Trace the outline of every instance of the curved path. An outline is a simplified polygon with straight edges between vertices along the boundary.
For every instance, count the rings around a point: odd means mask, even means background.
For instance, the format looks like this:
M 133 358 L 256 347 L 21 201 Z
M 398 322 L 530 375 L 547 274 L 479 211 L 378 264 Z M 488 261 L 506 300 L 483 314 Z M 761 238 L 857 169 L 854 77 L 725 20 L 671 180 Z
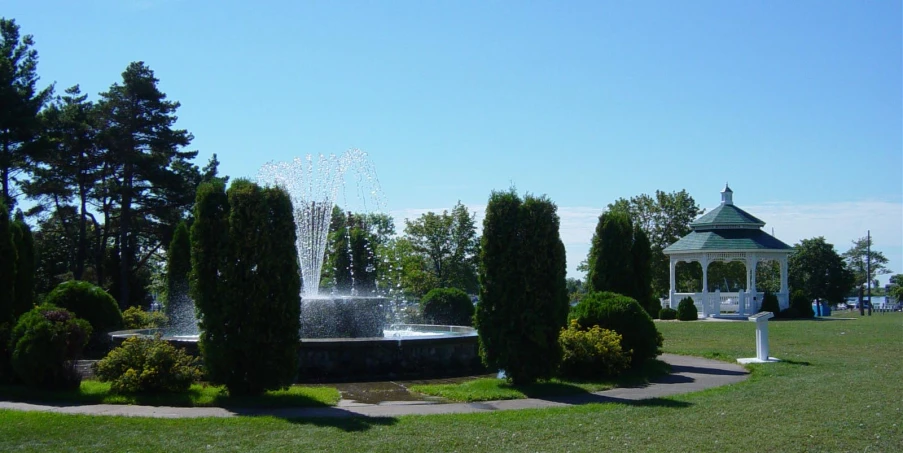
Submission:
M 283 418 L 328 417 L 350 417 L 357 416 L 380 417 L 439 414 L 489 412 L 494 411 L 568 406 L 591 403 L 622 402 L 635 401 L 681 394 L 740 382 L 748 378 L 748 371 L 742 366 L 703 358 L 663 354 L 658 358 L 672 365 L 672 373 L 645 386 L 620 388 L 582 395 L 541 399 L 537 398 L 470 403 L 440 403 L 420 401 L 386 402 L 375 404 L 358 403 L 352 400 L 341 400 L 336 407 L 302 408 L 243 409 L 211 407 L 166 407 L 100 404 L 96 405 L 41 405 L 25 403 L 0 401 L 0 409 L 10 409 L 75 414 L 177 418 L 249 416 L 273 416 Z

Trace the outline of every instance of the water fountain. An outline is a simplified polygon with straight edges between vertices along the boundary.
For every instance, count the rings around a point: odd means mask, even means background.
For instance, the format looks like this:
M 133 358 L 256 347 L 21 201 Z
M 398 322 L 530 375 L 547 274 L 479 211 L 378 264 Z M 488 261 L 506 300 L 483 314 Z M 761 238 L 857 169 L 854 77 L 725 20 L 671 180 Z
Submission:
M 350 269 L 352 282 L 350 294 L 324 293 L 319 289 L 333 208 L 341 195 L 343 206 L 348 207 L 346 178 L 355 175 L 356 196 L 359 202 L 358 212 L 379 212 L 384 206 L 375 172 L 366 154 L 357 149 L 338 155 L 298 158 L 290 162 L 268 163 L 259 170 L 258 183 L 281 186 L 288 192 L 293 203 L 297 237 L 296 242 L 302 279 L 300 373 L 301 380 L 323 380 L 368 379 L 384 377 L 420 377 L 463 374 L 482 370 L 478 354 L 476 331 L 472 327 L 395 324 L 389 322 L 390 303 L 383 293 L 355 288 L 355 269 Z M 163 337 L 193 352 L 197 350 L 197 325 L 192 332 L 186 332 L 184 327 Z M 132 335 L 150 335 L 151 330 L 115 332 L 111 334 L 117 343 Z

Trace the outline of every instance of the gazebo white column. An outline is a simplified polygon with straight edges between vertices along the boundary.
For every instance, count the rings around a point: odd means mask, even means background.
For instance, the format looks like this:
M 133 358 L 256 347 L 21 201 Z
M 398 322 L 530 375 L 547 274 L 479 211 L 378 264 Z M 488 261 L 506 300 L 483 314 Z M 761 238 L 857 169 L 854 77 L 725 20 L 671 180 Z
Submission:
M 671 255 L 670 260 L 670 274 L 669 281 L 670 279 L 669 303 L 669 308 L 675 308 L 674 296 L 676 292 L 676 265 L 677 261 L 675 257 Z
M 780 292 L 786 294 L 789 292 L 788 283 L 788 258 L 786 254 L 781 256 L 779 261 L 780 265 Z
M 756 285 L 756 272 L 757 264 L 758 260 L 756 254 L 752 253 L 748 253 L 746 256 L 747 278 L 747 291 L 755 296 L 757 292 Z

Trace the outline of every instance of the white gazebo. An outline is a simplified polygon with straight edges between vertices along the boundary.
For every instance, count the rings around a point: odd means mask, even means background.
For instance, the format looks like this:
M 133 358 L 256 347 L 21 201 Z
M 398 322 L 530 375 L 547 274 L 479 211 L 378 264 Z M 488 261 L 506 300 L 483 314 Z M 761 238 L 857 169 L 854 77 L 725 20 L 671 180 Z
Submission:
M 732 199 L 733 191 L 726 185 L 721 194 L 722 198 L 721 205 L 691 223 L 691 232 L 664 250 L 670 259 L 670 281 L 669 306 L 676 309 L 679 301 L 685 297 L 691 297 L 704 316 L 716 316 L 723 312 L 735 312 L 740 316 L 756 313 L 760 308 L 764 294 L 756 290 L 756 267 L 760 261 L 778 261 L 780 265 L 780 291 L 776 294 L 781 310 L 789 307 L 788 282 L 788 257 L 792 250 L 790 246 L 763 231 L 764 222 L 734 205 Z M 740 261 L 746 264 L 746 287 L 736 292 L 708 292 L 708 265 L 716 261 Z M 702 293 L 676 293 L 676 264 L 680 262 L 700 262 L 702 269 Z

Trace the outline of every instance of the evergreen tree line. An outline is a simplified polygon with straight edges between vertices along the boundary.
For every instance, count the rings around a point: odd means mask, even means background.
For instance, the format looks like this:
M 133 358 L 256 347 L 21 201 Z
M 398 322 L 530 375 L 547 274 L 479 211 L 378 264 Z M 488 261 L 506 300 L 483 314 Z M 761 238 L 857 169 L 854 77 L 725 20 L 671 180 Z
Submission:
M 158 87 L 159 80 L 144 62 L 131 62 L 115 83 L 92 100 L 75 84 L 56 96 L 54 85 L 39 87 L 38 56 L 32 35 L 22 35 L 15 20 L 2 18 L 0 24 L 0 100 L 4 107 L 0 113 L 0 197 L 10 209 L 28 201 L 27 217 L 37 219 L 38 230 L 34 237 L 37 247 L 36 292 L 47 293 L 58 283 L 69 279 L 88 280 L 107 289 L 122 307 L 149 304 L 148 286 L 178 223 L 189 215 L 199 183 L 217 178 L 217 162 L 215 154 L 203 169 L 193 163 L 198 151 L 186 150 L 193 138 L 191 132 L 175 127 L 179 102 L 168 99 Z

